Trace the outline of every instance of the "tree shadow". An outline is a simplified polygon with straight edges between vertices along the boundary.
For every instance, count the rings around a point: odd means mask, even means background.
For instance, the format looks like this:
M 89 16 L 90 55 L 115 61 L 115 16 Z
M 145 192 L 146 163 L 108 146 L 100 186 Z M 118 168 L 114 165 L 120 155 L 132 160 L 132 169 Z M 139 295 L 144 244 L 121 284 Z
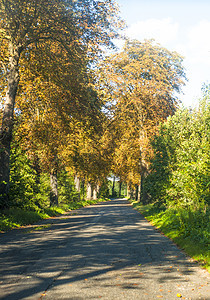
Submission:
M 1 236 L 0 263 L 0 282 L 1 286 L 0 299 L 14 300 L 18 299 L 38 299 L 38 294 L 42 299 L 42 294 L 53 289 L 74 285 L 79 282 L 86 285 L 81 287 L 81 295 L 83 290 L 94 289 L 95 285 L 108 289 L 113 288 L 113 279 L 116 287 L 121 290 L 129 291 L 142 290 L 152 277 L 158 285 L 173 281 L 181 283 L 186 282 L 186 276 L 190 277 L 194 272 L 195 264 L 189 261 L 183 253 L 167 238 L 155 230 L 139 213 L 132 209 L 128 202 L 124 199 L 118 199 L 77 210 L 77 214 L 69 214 L 61 217 L 48 220 L 44 223 L 52 225 L 39 231 L 15 230 Z M 76 296 L 68 299 L 88 299 L 88 297 Z M 89 299 L 94 299 L 94 295 Z

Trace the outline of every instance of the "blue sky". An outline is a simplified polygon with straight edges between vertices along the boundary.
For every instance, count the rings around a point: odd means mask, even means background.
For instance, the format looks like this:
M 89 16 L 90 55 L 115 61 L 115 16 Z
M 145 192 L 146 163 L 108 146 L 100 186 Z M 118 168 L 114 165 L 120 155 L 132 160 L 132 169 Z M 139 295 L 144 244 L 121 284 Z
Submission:
M 176 51 L 184 57 L 184 66 L 186 70 L 188 81 L 186 85 L 183 89 L 184 95 L 179 96 L 185 106 L 189 106 L 194 107 L 198 103 L 198 99 L 201 94 L 201 87 L 204 82 L 210 82 L 210 0 L 128 0 L 116 0 L 120 7 L 121 15 L 126 22 L 128 26 L 126 33 L 129 37 L 141 40 L 153 38 L 163 46 L 172 51 Z

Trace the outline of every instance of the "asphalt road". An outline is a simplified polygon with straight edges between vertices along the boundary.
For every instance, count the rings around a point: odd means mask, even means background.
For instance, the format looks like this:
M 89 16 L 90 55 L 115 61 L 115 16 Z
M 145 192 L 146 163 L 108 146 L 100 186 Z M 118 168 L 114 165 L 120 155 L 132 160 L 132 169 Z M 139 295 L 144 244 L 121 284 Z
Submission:
M 81 209 L 60 217 L 46 220 L 40 224 L 22 229 L 0 234 L 0 299 L 12 300 L 29 299 L 70 299 L 79 300 L 98 299 L 115 300 L 156 299 L 161 298 L 167 300 L 180 299 L 210 299 L 210 291 L 208 290 L 209 274 L 186 256 L 167 238 L 154 229 L 137 211 L 133 210 L 129 203 L 124 199 L 119 199 Z

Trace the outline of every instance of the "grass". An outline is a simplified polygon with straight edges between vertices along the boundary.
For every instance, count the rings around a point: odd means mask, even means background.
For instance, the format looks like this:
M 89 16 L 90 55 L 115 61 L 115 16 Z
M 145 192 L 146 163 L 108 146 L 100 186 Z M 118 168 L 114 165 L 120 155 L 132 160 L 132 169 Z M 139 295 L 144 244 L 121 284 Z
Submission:
M 133 207 L 138 210 L 141 214 L 165 235 L 171 239 L 192 258 L 201 264 L 201 266 L 205 268 L 210 272 L 210 258 L 209 243 L 210 233 L 209 212 L 204 213 L 197 211 L 190 211 L 179 208 L 180 209 L 167 209 L 164 207 L 158 207 L 154 204 L 142 205 L 136 202 L 132 202 Z
M 11 208 L 5 210 L 0 213 L 0 232 L 2 232 L 10 230 L 16 228 L 20 228 L 24 226 L 33 224 L 43 219 L 47 219 L 53 217 L 64 214 L 64 213 L 87 206 L 99 203 L 100 202 L 108 201 L 110 199 L 102 198 L 101 199 L 93 200 L 89 200 L 83 201 L 73 202 L 67 205 L 63 205 L 60 207 L 52 207 L 41 209 L 34 211 L 26 210 L 16 207 Z

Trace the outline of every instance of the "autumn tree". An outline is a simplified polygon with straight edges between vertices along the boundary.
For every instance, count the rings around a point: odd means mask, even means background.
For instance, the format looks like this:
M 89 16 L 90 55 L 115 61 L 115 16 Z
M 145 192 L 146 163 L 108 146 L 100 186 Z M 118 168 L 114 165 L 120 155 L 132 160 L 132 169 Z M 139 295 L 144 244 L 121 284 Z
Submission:
M 79 64 L 77 56 L 71 63 L 65 58 L 65 54 L 57 47 L 52 46 L 46 50 L 51 53 L 41 55 L 42 53 L 39 48 L 35 50 L 36 55 L 31 51 L 29 60 L 26 56 L 23 66 L 19 69 L 22 73 L 16 106 L 21 113 L 19 128 L 19 132 L 22 137 L 22 145 L 28 149 L 28 153 L 33 161 L 39 160 L 40 166 L 42 171 L 49 173 L 51 180 L 51 204 L 58 204 L 57 179 L 57 175 L 61 167 L 69 170 L 69 173 L 74 173 L 79 193 L 79 177 L 90 181 L 97 187 L 98 178 L 102 177 L 100 173 L 103 165 L 106 170 L 109 166 L 103 162 L 106 160 L 104 155 L 98 155 L 102 144 L 103 127 L 102 125 L 105 121 L 105 116 L 101 110 L 102 103 L 96 90 L 94 90 L 94 71 L 87 71 L 84 58 Z M 50 64 L 49 56 L 53 56 L 53 65 Z M 56 65 L 56 72 L 53 71 Z
M 28 1 L 8 0 L 0 0 L 0 22 L 1 42 L 0 46 L 3 54 L 1 58 L 1 74 L 4 78 L 7 85 L 2 120 L 0 136 L 1 147 L 0 158 L 0 180 L 1 184 L 0 193 L 4 207 L 7 201 L 9 185 L 9 167 L 10 147 L 12 136 L 12 132 L 14 115 L 15 101 L 20 79 L 20 68 L 22 56 L 30 56 L 32 49 L 42 48 L 44 54 L 50 42 L 59 47 L 65 52 L 69 59 L 76 55 L 80 57 L 83 53 L 93 60 L 99 52 L 101 46 L 108 46 L 112 45 L 111 38 L 117 37 L 117 31 L 120 24 L 115 9 L 115 4 L 111 1 L 94 1 L 90 0 L 82 1 L 62 1 L 34 0 Z
M 108 137 L 109 132 L 104 130 L 104 124 L 106 124 L 106 118 L 104 114 L 100 110 L 96 116 L 96 111 L 93 117 L 98 125 L 96 126 L 89 124 L 85 124 L 81 122 L 75 122 L 74 127 L 74 131 L 66 137 L 67 145 L 63 148 L 62 155 L 64 158 L 67 169 L 74 174 L 78 186 L 81 179 L 86 185 L 87 189 L 87 197 L 91 198 L 93 193 L 95 198 L 99 190 L 103 183 L 106 179 L 110 171 L 110 166 L 112 158 L 111 152 L 110 141 Z
M 102 67 L 100 87 L 106 90 L 106 97 L 110 113 L 117 129 L 117 145 L 115 153 L 115 172 L 129 183 L 139 185 L 139 193 L 140 195 L 141 180 L 147 170 L 148 166 L 147 156 L 150 150 L 149 143 L 149 139 L 156 130 L 159 123 L 175 112 L 178 105 L 177 93 L 179 93 L 184 82 L 185 75 L 182 63 L 182 58 L 175 52 L 171 52 L 152 41 L 146 41 L 142 43 L 138 41 L 127 41 L 122 51 L 107 58 Z
M 36 57 L 31 50 L 32 59 L 24 62 L 24 70 L 20 80 L 20 85 L 19 92 L 17 96 L 16 107 L 22 113 L 18 117 L 19 124 L 18 131 L 20 136 L 22 136 L 22 147 L 26 148 L 32 162 L 39 161 L 41 172 L 47 172 L 50 177 L 51 188 L 50 201 L 51 205 L 58 205 L 58 192 L 57 177 L 60 168 L 67 169 L 73 169 L 75 162 L 71 160 L 71 166 L 69 160 L 61 154 L 67 152 L 66 148 L 74 147 L 75 140 L 82 138 L 76 134 L 79 123 L 86 136 L 91 129 L 93 137 L 96 129 L 99 131 L 99 121 L 101 117 L 101 105 L 96 92 L 94 92 L 91 81 L 93 76 L 89 75 L 86 69 L 85 63 L 81 61 L 77 63 L 77 58 L 72 62 L 67 61 L 64 53 L 59 54 L 59 47 L 53 49 L 52 45 L 47 55 L 42 55 L 38 48 L 36 51 Z M 53 65 L 47 63 L 49 55 L 53 57 Z M 56 65 L 56 72 L 52 71 Z M 23 68 L 20 68 L 21 73 Z

